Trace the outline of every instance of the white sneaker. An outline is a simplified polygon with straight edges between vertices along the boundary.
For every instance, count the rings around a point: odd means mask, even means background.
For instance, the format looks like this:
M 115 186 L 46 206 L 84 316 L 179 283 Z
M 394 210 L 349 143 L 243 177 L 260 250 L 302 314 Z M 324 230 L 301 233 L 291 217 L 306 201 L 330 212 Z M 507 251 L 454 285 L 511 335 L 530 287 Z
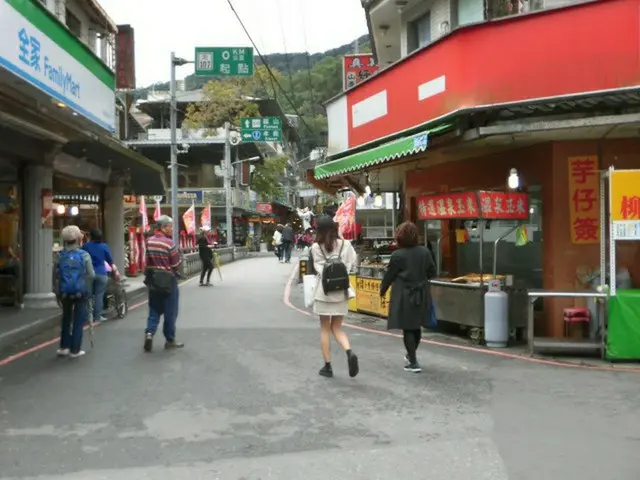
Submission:
M 85 351 L 81 350 L 79 352 L 75 353 L 70 353 L 69 356 L 71 358 L 77 358 L 85 355 Z
M 57 356 L 61 357 L 65 357 L 69 355 L 70 354 L 70 350 L 68 349 L 58 349 L 56 353 Z

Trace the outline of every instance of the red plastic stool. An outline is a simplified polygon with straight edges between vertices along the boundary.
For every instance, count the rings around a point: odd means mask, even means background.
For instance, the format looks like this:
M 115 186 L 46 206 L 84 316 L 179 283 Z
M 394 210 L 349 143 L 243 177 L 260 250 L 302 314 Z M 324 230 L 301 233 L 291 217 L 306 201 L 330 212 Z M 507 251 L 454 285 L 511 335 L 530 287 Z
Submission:
M 567 308 L 563 310 L 563 315 L 565 330 L 565 337 L 569 337 L 571 331 L 571 327 L 576 324 L 580 324 L 584 335 L 584 326 L 590 323 L 591 318 L 590 316 L 590 312 L 588 308 Z

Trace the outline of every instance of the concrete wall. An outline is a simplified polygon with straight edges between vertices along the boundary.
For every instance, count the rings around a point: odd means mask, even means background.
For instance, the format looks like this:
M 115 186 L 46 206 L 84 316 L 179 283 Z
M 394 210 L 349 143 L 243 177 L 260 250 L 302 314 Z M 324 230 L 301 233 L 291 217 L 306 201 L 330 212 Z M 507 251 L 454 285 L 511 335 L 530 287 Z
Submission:
M 540 185 L 542 189 L 543 271 L 543 288 L 551 290 L 573 290 L 585 288 L 581 280 L 585 274 L 599 268 L 599 244 L 587 245 L 572 244 L 569 216 L 568 171 L 567 159 L 573 156 L 598 154 L 598 145 L 597 141 L 568 141 L 551 143 L 450 163 L 443 163 L 421 171 L 408 172 L 406 176 L 405 218 L 415 219 L 416 214 L 411 199 L 422 195 L 458 189 L 470 190 L 481 189 L 506 189 L 506 179 L 511 168 L 517 168 L 526 185 Z M 602 142 L 602 157 L 600 168 L 605 169 L 612 165 L 617 168 L 640 169 L 640 140 L 610 140 Z M 538 334 L 561 337 L 563 332 L 562 308 L 581 304 L 572 300 L 550 299 L 545 302 L 545 319 Z M 618 242 L 617 267 L 629 268 L 634 284 L 640 285 L 640 242 Z M 444 246 L 444 266 L 455 265 L 455 239 L 451 237 L 451 243 Z

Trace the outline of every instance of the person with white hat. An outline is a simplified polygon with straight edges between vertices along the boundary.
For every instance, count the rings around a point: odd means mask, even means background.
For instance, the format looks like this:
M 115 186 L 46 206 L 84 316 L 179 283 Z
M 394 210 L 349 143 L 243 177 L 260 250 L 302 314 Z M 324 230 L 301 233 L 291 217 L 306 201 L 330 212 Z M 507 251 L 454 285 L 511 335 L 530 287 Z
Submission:
M 199 255 L 202 265 L 202 269 L 200 277 L 200 286 L 212 286 L 211 280 L 211 276 L 214 269 L 213 257 L 213 253 L 208 241 L 207 234 L 211 229 L 205 225 L 200 228 L 201 233 L 197 241 L 198 251 L 199 249 Z M 204 282 L 205 274 L 207 280 L 206 285 Z

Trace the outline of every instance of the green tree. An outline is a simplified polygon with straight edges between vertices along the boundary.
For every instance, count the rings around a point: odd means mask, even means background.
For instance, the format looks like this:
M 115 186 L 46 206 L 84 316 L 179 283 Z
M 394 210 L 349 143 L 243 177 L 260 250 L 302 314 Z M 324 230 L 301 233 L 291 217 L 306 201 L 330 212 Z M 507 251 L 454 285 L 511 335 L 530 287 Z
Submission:
M 284 189 L 281 181 L 287 164 L 289 159 L 287 156 L 278 156 L 265 159 L 263 165 L 257 165 L 252 175 L 251 182 L 251 189 L 256 192 L 260 201 L 269 201 L 282 196 Z
M 189 128 L 197 129 L 202 128 L 206 129 L 206 135 L 215 134 L 215 129 L 222 127 L 226 121 L 238 127 L 241 118 L 259 116 L 258 106 L 253 99 L 272 98 L 275 90 L 270 75 L 265 66 L 256 66 L 253 77 L 232 77 L 210 81 L 203 86 L 204 100 L 188 106 L 186 112 L 186 121 Z

